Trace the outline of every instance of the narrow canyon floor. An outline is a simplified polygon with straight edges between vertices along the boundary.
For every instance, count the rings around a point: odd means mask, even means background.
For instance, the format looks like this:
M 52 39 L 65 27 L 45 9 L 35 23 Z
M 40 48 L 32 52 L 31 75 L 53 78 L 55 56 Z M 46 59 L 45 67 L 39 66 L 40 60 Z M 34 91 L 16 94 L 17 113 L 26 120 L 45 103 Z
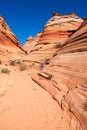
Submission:
M 69 124 L 67 120 L 64 115 L 66 114 L 60 109 L 60 108 L 58 104 L 47 92 L 34 82 L 31 78 L 31 73 L 34 72 L 30 70 L 21 72 L 19 71 L 11 70 L 10 74 L 0 74 L 0 130 L 69 130 Z

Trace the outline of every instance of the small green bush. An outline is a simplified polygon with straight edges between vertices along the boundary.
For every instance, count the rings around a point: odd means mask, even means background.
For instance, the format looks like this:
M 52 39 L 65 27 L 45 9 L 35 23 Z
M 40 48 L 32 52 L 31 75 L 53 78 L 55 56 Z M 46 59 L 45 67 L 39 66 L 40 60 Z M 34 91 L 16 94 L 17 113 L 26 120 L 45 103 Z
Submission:
M 22 71 L 26 70 L 26 64 L 21 64 L 20 67 L 20 71 Z

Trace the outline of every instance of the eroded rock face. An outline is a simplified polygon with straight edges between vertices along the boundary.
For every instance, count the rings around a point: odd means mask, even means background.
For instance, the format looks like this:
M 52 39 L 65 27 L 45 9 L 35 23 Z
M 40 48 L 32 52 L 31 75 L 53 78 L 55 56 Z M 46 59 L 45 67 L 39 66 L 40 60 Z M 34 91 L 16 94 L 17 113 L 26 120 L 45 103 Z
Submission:
M 20 43 L 16 37 L 12 32 L 9 27 L 6 23 L 2 16 L 0 16 L 0 48 L 1 54 L 0 58 L 2 55 L 6 56 L 4 55 L 8 56 L 10 52 L 11 53 L 15 53 L 15 55 L 18 50 L 20 53 L 24 53 L 25 52 L 23 48 Z
M 61 15 L 57 13 L 54 13 L 52 18 L 49 20 L 48 21 L 45 26 L 42 33 L 39 38 L 35 43 L 35 39 L 34 42 L 29 40 L 31 42 L 27 42 L 29 43 L 29 49 L 30 51 L 28 59 L 31 60 L 32 60 L 36 62 L 44 62 L 52 57 L 55 53 L 61 46 L 70 36 L 73 33 L 77 30 L 83 21 L 82 19 L 77 16 L 73 13 L 74 14 L 65 15 Z
M 72 33 L 73 32 L 76 30 L 77 30 L 77 29 L 83 21 L 83 20 L 74 14 L 64 15 L 57 15 L 57 13 L 55 13 L 55 15 L 49 20 L 48 21 L 45 26 L 44 29 L 44 30 L 40 39 L 38 43 L 38 44 L 45 43 L 56 43 L 61 42 L 62 45 L 64 41 L 65 43 L 65 41 Z
M 70 127 L 69 130 L 87 130 L 87 20 L 85 20 L 82 24 L 72 36 L 65 42 L 55 54 L 53 58 L 51 59 L 49 64 L 45 66 L 37 73 L 33 75 L 32 74 L 32 79 L 36 82 L 47 91 L 48 91 L 51 96 L 57 101 L 60 106 L 62 111 L 64 111 L 64 115 L 68 122 Z
M 40 37 L 42 34 L 42 32 L 40 32 L 33 38 L 34 37 L 30 36 L 29 37 L 26 41 L 26 42 L 24 46 L 25 50 L 29 51 L 28 52 L 28 53 L 32 51 L 35 47 L 35 46 L 40 38 Z

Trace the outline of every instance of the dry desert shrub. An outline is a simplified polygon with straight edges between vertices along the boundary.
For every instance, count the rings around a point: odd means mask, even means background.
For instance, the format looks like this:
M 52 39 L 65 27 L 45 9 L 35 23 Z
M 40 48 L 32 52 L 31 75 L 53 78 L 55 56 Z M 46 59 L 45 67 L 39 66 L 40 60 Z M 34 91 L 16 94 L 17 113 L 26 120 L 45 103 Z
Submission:
M 22 63 L 21 65 L 20 63 L 20 71 L 22 71 L 26 70 L 26 64 Z
M 53 76 L 52 74 L 48 74 L 48 79 L 51 80 Z
M 45 63 L 39 63 L 39 69 L 42 71 L 44 69 Z
M 87 102 L 86 100 L 83 104 L 83 107 L 84 111 L 87 111 Z
M 9 65 L 15 66 L 15 60 L 10 60 L 9 63 Z
M 23 62 L 21 60 L 17 60 L 16 63 L 17 64 L 19 65 Z
M 10 70 L 6 68 L 0 68 L 0 73 L 2 73 L 9 74 L 10 72 Z
M 61 48 L 61 42 L 55 44 L 55 48 Z

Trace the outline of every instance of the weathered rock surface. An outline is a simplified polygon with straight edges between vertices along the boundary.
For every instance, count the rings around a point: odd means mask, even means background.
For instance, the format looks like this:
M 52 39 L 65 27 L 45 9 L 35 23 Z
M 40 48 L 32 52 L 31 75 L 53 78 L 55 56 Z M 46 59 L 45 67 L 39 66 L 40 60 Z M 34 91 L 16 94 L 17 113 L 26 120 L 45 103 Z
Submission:
M 40 37 L 42 33 L 43 32 L 39 32 L 34 38 L 31 36 L 27 39 L 25 45 L 24 44 L 25 51 L 26 49 L 28 53 L 32 51 L 35 47 L 35 46 L 40 38 Z
M 45 26 L 42 33 L 38 39 L 39 40 L 34 40 L 36 39 L 35 37 L 33 41 L 31 37 L 29 40 L 30 41 L 27 41 L 29 45 L 29 52 L 30 52 L 28 57 L 27 60 L 28 58 L 31 62 L 33 60 L 35 62 L 44 62 L 52 57 L 53 55 L 61 46 L 66 41 L 71 34 L 72 36 L 72 33 L 76 31 L 83 21 L 83 20 L 74 14 L 64 15 L 60 15 L 56 13 L 57 14 L 53 14 L 53 17 L 49 20 L 48 21 Z
M 18 52 L 20 53 L 24 53 L 25 52 L 23 48 L 20 43 L 16 37 L 12 32 L 9 27 L 6 23 L 2 16 L 0 16 L 0 57 L 4 57 L 5 60 L 5 58 L 8 59 L 7 57 L 11 56 L 12 57 L 14 53 L 15 55 L 18 54 Z M 11 54 L 12 52 L 12 56 Z
M 45 66 L 42 66 L 41 70 L 37 73 L 33 75 L 32 74 L 32 79 L 36 82 L 47 91 L 48 91 L 51 96 L 57 101 L 60 106 L 62 111 L 64 111 L 65 119 L 66 117 L 68 124 L 69 122 L 69 130 L 87 130 L 87 21 L 86 19 L 73 35 L 59 48 L 52 59 L 51 59 L 49 64 Z
M 77 29 L 83 21 L 83 20 L 74 14 L 70 14 L 68 15 L 59 15 L 61 16 L 55 15 L 49 20 L 48 21 L 45 26 L 44 29 L 44 30 L 40 39 L 38 43 L 38 44 L 45 43 L 43 44 L 48 43 L 56 43 L 60 42 L 62 45 L 63 43 L 72 33 L 73 32 L 76 30 L 77 30 Z

